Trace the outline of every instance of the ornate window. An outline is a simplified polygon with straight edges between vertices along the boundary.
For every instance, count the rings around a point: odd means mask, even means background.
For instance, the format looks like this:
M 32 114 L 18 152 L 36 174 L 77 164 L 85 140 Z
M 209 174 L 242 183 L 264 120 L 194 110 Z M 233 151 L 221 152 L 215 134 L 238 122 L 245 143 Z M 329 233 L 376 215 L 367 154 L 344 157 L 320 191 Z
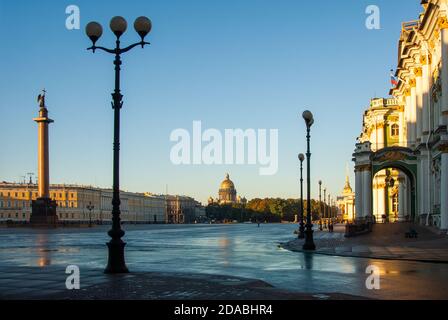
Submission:
M 391 136 L 395 137 L 398 136 L 399 136 L 399 125 L 397 124 L 393 124 L 391 127 Z

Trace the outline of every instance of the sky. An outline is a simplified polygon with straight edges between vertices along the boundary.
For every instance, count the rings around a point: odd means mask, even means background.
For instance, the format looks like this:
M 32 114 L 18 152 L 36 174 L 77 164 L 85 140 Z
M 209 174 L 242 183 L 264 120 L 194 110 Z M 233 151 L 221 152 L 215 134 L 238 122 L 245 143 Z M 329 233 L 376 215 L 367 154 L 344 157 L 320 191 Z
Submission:
M 108 26 L 112 16 L 120 15 L 128 19 L 128 29 L 121 39 L 124 45 L 138 41 L 139 37 L 132 27 L 134 19 L 143 14 L 151 19 L 153 28 L 146 40 L 152 44 L 144 49 L 136 48 L 123 55 L 121 86 L 124 102 L 121 114 L 121 190 L 189 195 L 205 203 L 209 196 L 216 197 L 220 183 L 228 171 L 239 194 L 247 198 L 270 197 L 299 198 L 299 169 L 297 154 L 306 151 L 305 125 L 301 115 L 306 108 L 313 112 L 315 121 L 311 131 L 311 172 L 312 196 L 317 197 L 319 179 L 333 196 L 341 194 L 348 163 L 353 189 L 354 183 L 352 154 L 362 126 L 362 115 L 372 97 L 386 97 L 390 87 L 389 70 L 397 65 L 397 45 L 402 22 L 417 19 L 422 9 L 419 0 L 323 0 L 318 2 L 297 0 L 211 0 L 122 1 L 0 0 L 1 73 L 0 82 L 0 181 L 22 181 L 27 172 L 37 173 L 37 125 L 32 120 L 38 113 L 36 97 L 44 87 L 47 92 L 46 101 L 53 123 L 50 130 L 50 152 L 51 182 L 112 187 L 112 171 L 113 111 L 110 104 L 114 81 L 113 56 L 99 51 L 94 54 L 86 50 L 91 44 L 84 31 L 85 25 L 93 20 L 103 24 L 104 34 L 97 44 L 108 47 L 114 46 L 114 38 Z M 169 139 L 172 131 L 181 127 L 192 133 L 193 121 L 201 121 L 203 129 L 278 129 L 278 170 L 275 175 L 260 176 L 259 165 L 174 165 L 170 159 L 170 150 L 176 144 Z M 367 5 L 380 7 L 381 30 L 370 30 L 365 27 Z M 81 29 L 66 29 L 66 8 L 70 5 L 79 6 Z

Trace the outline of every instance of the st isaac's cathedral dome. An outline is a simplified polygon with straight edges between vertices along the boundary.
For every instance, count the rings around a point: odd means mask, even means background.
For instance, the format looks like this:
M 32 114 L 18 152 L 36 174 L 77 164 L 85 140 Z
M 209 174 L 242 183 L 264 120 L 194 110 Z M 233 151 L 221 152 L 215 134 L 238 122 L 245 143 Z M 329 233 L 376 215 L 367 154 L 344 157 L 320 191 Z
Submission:
M 237 196 L 237 192 L 235 186 L 233 182 L 230 178 L 229 174 L 226 174 L 225 179 L 221 182 L 220 187 L 218 193 L 218 197 L 215 201 L 211 196 L 208 200 L 208 204 L 212 204 L 216 203 L 222 205 L 234 204 L 239 203 L 246 204 L 247 202 L 246 198 Z
M 235 188 L 234 184 L 230 179 L 229 174 L 226 174 L 225 180 L 223 180 L 220 186 L 219 193 L 219 203 L 222 204 L 232 204 L 237 202 L 237 192 Z

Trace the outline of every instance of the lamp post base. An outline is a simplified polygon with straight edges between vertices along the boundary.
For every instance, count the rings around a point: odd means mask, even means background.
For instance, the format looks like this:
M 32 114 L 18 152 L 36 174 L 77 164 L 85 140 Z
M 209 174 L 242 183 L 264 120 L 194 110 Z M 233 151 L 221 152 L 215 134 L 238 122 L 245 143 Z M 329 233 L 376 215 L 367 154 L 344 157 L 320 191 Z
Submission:
M 299 230 L 298 239 L 304 239 L 305 237 L 305 229 L 303 225 L 304 224 L 300 224 Z
M 124 248 L 126 244 L 121 239 L 117 240 L 112 239 L 111 241 L 107 243 L 109 253 L 108 258 L 108 263 L 104 273 L 109 274 L 130 273 L 125 263 L 124 254 Z
M 303 250 L 312 251 L 316 250 L 316 248 L 315 244 L 313 240 L 313 230 L 308 229 L 308 230 L 304 231 L 306 232 L 305 242 L 302 248 Z

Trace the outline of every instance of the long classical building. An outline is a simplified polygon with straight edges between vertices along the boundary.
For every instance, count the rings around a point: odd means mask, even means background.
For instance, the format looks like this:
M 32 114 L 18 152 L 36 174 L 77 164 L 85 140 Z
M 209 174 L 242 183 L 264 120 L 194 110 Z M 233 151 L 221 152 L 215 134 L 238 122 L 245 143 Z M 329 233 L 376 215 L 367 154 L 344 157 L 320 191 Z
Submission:
M 447 132 L 448 112 L 448 0 L 421 0 L 423 11 L 417 20 L 403 23 L 398 46 L 398 64 L 396 73 L 397 83 L 389 92 L 391 98 L 372 100 L 370 106 L 364 115 L 363 130 L 358 140 L 354 154 L 356 183 L 356 218 L 361 219 L 371 218 L 395 220 L 408 220 L 435 226 L 445 232 L 448 228 L 448 136 Z
M 124 223 L 188 223 L 193 222 L 202 215 L 204 215 L 205 208 L 198 202 L 192 198 L 183 196 L 155 195 L 148 193 L 136 193 L 120 191 L 121 203 L 121 218 Z M 112 190 L 88 186 L 70 185 L 50 185 L 50 198 L 56 201 L 58 220 L 64 223 L 77 223 L 82 222 L 107 223 L 111 221 L 112 201 Z M 29 222 L 31 213 L 31 201 L 37 199 L 37 185 L 30 183 L 16 183 L 0 182 L 0 223 L 8 221 L 19 222 Z

